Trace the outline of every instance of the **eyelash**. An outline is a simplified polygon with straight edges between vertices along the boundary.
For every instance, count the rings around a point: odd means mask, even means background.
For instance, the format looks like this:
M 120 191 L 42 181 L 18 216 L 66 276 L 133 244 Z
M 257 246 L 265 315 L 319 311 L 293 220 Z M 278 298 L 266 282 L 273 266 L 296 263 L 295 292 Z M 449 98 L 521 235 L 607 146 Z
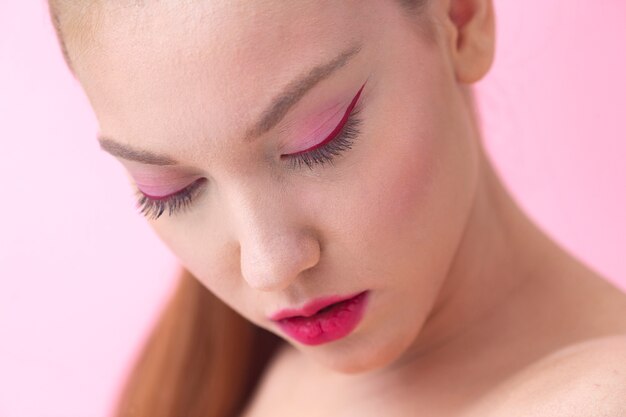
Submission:
M 358 116 L 361 110 L 361 102 L 357 102 L 338 134 L 324 145 L 302 153 L 283 156 L 288 160 L 290 169 L 298 169 L 305 165 L 310 169 L 315 165 L 333 164 L 335 158 L 352 147 L 354 141 L 361 133 L 359 127 L 363 121 Z M 207 179 L 201 178 L 182 190 L 167 197 L 157 198 L 148 197 L 137 188 L 135 192 L 137 200 L 137 210 L 146 217 L 153 220 L 157 219 L 167 210 L 169 216 L 185 210 L 189 208 L 199 188 Z
M 360 133 L 359 127 L 362 122 L 361 118 L 357 117 L 361 109 L 360 103 L 357 103 L 338 134 L 324 145 L 303 153 L 284 156 L 288 159 L 290 168 L 295 169 L 301 168 L 303 164 L 312 170 L 314 165 L 318 164 L 323 165 L 327 163 L 333 166 L 334 158 L 352 147 L 354 140 Z
M 166 197 L 158 198 L 148 197 L 137 188 L 135 193 L 137 200 L 137 208 L 139 212 L 149 219 L 156 220 L 167 210 L 169 217 L 180 211 L 183 211 L 189 208 L 197 191 L 204 182 L 206 182 L 206 178 L 201 178 L 179 192 Z

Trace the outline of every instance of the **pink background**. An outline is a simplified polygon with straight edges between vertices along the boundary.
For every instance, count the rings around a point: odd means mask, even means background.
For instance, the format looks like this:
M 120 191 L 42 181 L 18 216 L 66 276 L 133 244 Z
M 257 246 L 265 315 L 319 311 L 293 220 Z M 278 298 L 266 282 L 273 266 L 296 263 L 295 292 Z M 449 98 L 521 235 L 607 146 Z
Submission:
M 0 0 L 0 307 L 0 417 L 108 416 L 121 380 L 136 350 L 173 284 L 176 261 L 133 208 L 134 200 L 120 165 L 99 150 L 95 139 L 96 123 L 84 95 L 63 64 L 43 1 Z M 626 289 L 626 130 L 623 125 L 626 118 L 626 3 L 622 0 L 581 1 L 533 0 L 496 0 L 499 38 L 495 67 L 478 89 L 488 148 L 502 176 L 526 211 L 558 241 L 621 288 Z

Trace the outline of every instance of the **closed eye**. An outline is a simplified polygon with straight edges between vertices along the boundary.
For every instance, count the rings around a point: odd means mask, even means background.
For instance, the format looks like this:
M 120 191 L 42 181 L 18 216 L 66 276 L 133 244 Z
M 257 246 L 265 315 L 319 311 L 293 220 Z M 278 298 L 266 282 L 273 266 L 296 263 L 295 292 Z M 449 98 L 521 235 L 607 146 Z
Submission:
M 364 84 L 353 99 L 341 120 L 328 137 L 321 142 L 303 151 L 293 154 L 281 155 L 281 159 L 289 160 L 289 168 L 298 169 L 305 165 L 312 170 L 316 165 L 333 164 L 335 158 L 347 150 L 352 148 L 354 141 L 361 133 L 359 128 L 362 123 L 362 119 L 358 117 L 363 107 L 362 101 L 358 101 Z M 136 190 L 137 204 L 138 211 L 146 217 L 155 220 L 162 216 L 166 212 L 171 216 L 190 208 L 196 196 L 206 181 L 206 178 L 200 178 L 185 188 L 168 196 L 155 198 L 147 195 L 138 189 Z
M 333 163 L 335 157 L 352 147 L 355 138 L 359 136 L 360 132 L 359 127 L 362 121 L 358 116 L 362 108 L 362 102 L 358 102 L 364 84 L 354 98 L 348 107 L 342 119 L 325 140 L 303 151 L 294 154 L 282 155 L 281 158 L 287 159 L 291 162 L 290 167 L 294 169 L 299 168 L 305 163 L 311 170 L 315 164 Z
M 362 122 L 357 116 L 361 108 L 355 108 L 351 116 L 347 118 L 343 124 L 338 125 L 339 131 L 332 134 L 319 144 L 314 146 L 308 150 L 288 155 L 283 155 L 280 157 L 289 161 L 289 167 L 293 169 L 298 169 L 305 165 L 312 170 L 316 164 L 322 165 L 326 163 L 333 164 L 335 158 L 345 151 L 352 148 L 355 139 L 359 136 L 360 132 L 359 127 Z

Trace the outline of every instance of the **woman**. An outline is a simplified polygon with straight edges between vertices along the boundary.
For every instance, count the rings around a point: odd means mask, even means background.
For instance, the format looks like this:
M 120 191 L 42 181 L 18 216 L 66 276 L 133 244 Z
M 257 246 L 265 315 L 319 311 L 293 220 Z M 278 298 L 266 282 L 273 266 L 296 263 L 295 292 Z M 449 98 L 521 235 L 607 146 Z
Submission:
M 558 416 L 625 415 L 626 405 L 626 296 L 553 242 L 521 211 L 500 182 L 483 150 L 470 88 L 490 70 L 494 50 L 494 14 L 491 0 L 281 1 L 95 2 L 83 3 L 53 0 L 50 7 L 69 66 L 83 87 L 99 121 L 101 148 L 119 159 L 137 188 L 139 209 L 185 267 L 181 282 L 125 388 L 117 416 L 458 416 Z

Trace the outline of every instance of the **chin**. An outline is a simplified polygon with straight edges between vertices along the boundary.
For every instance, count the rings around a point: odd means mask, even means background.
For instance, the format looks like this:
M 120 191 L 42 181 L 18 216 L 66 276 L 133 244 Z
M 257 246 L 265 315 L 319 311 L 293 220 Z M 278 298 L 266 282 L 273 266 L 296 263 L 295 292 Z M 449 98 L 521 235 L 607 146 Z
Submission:
M 343 374 L 364 374 L 381 370 L 393 365 L 408 349 L 415 337 L 408 335 L 400 335 L 393 337 L 387 335 L 379 336 L 377 340 L 367 340 L 363 337 L 355 337 L 321 346 L 313 347 L 298 347 L 302 352 L 323 367 L 335 372 Z

